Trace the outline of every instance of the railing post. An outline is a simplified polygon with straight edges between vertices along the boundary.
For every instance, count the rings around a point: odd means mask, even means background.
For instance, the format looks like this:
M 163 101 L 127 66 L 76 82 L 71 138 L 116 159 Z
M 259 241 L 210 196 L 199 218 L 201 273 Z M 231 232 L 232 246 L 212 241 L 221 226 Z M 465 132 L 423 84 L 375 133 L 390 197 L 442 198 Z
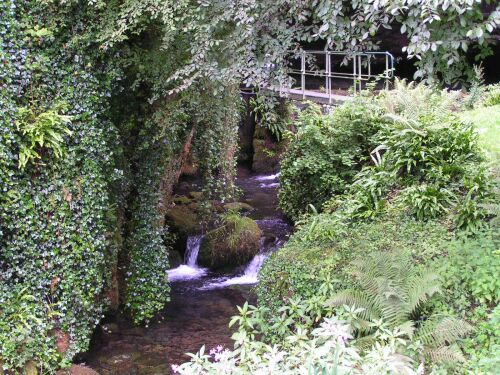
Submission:
M 389 57 L 386 53 L 385 55 L 386 68 L 385 71 L 385 88 L 388 89 L 389 87 Z
M 357 86 L 356 83 L 356 75 L 357 67 L 356 65 L 357 61 L 357 57 L 355 53 L 353 55 L 353 79 L 354 95 L 356 95 Z
M 362 65 L 361 54 L 359 54 L 358 57 L 358 73 L 359 89 L 360 94 L 362 90 Z
M 368 60 L 368 78 L 371 78 L 371 61 L 372 55 L 369 55 L 367 56 Z
M 302 96 L 304 100 L 305 98 L 305 72 L 306 68 L 305 57 L 305 51 L 302 51 L 301 56 L 301 80 Z
M 331 104 L 332 100 L 331 85 L 331 55 L 327 50 L 326 55 L 326 88 L 329 100 L 329 104 Z

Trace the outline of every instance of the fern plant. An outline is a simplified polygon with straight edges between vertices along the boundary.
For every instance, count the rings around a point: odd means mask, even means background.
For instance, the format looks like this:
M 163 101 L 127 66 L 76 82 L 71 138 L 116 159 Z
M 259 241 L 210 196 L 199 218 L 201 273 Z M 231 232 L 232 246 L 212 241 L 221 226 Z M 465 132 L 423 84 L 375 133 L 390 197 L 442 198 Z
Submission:
M 353 262 L 353 274 L 358 287 L 342 291 L 334 295 L 326 304 L 332 307 L 350 306 L 359 309 L 357 315 L 355 326 L 359 327 L 358 332 L 358 343 L 363 347 L 370 347 L 374 342 L 379 326 L 399 331 L 413 342 L 422 344 L 422 354 L 433 362 L 446 361 L 464 361 L 463 355 L 456 347 L 455 342 L 472 330 L 468 323 L 454 317 L 434 315 L 426 317 L 421 314 L 421 310 L 425 302 L 441 290 L 438 275 L 431 271 L 422 269 L 414 265 L 411 256 L 400 253 L 376 252 Z
M 67 126 L 71 121 L 71 116 L 61 114 L 65 108 L 64 104 L 59 103 L 45 112 L 37 113 L 34 109 L 22 107 L 18 109 L 18 117 L 16 123 L 17 129 L 22 138 L 20 148 L 18 165 L 20 169 L 24 169 L 28 163 L 41 159 L 41 149 L 51 150 L 56 158 L 61 158 L 63 154 L 63 134 L 71 135 L 72 133 Z

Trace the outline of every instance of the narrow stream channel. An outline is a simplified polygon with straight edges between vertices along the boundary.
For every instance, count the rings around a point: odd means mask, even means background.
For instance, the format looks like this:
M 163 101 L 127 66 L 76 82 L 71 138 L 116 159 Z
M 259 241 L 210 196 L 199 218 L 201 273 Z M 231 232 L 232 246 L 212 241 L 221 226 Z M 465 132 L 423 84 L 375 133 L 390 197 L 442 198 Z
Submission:
M 277 199 L 278 175 L 254 175 L 247 171 L 239 169 L 237 182 L 243 193 L 242 201 L 251 205 L 255 209 L 247 215 L 256 220 L 263 233 L 260 251 L 250 263 L 228 274 L 217 274 L 197 266 L 196 262 L 202 234 L 189 237 L 187 241 L 184 264 L 169 271 L 169 278 L 171 282 L 171 300 L 165 308 L 159 321 L 152 322 L 148 327 L 135 327 L 125 320 L 119 318 L 107 324 L 94 337 L 90 351 L 86 358 L 86 363 L 102 375 L 156 375 L 172 374 L 171 365 L 181 363 L 189 359 L 184 353 L 198 351 L 203 344 L 208 350 L 219 345 L 232 348 L 231 331 L 228 327 L 230 317 L 237 313 L 236 305 L 241 305 L 246 301 L 254 302 L 252 288 L 258 281 L 258 272 L 266 258 L 284 244 L 290 232 L 290 228 L 277 208 Z

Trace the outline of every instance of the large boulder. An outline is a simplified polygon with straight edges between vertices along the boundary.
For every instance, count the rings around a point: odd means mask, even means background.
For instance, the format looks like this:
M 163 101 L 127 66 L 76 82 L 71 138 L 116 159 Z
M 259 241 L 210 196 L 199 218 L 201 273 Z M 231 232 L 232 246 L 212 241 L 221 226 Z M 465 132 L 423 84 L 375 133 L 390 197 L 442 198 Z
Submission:
M 214 269 L 222 269 L 242 265 L 250 261 L 259 251 L 262 232 L 255 221 L 247 217 L 242 217 L 236 214 L 231 214 L 226 216 L 223 225 L 213 230 L 209 231 L 203 239 L 200 248 L 198 259 L 198 264 L 202 266 Z
M 184 204 L 179 204 L 172 207 L 167 211 L 166 216 L 168 224 L 175 228 L 177 233 L 184 237 L 192 234 L 199 233 L 201 230 L 200 220 L 199 219 L 196 210 L 189 206 Z

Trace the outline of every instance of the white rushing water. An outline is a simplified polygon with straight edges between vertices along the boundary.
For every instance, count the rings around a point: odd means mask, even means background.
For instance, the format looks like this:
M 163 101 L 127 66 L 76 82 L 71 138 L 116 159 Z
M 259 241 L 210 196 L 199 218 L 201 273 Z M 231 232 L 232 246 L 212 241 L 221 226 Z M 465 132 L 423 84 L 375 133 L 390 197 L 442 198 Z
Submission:
M 270 248 L 268 247 L 264 248 L 264 239 L 261 239 L 261 251 L 248 263 L 243 272 L 243 274 L 228 278 L 228 277 L 219 278 L 217 281 L 208 283 L 201 288 L 202 290 L 220 288 L 232 285 L 254 284 L 258 283 L 258 274 L 263 265 L 264 261 L 268 258 L 270 254 L 280 248 L 284 244 L 284 240 L 277 240 Z
M 239 276 L 229 277 L 231 278 L 225 277 L 219 278 L 215 281 L 208 283 L 200 288 L 200 290 L 206 290 L 219 288 L 223 288 L 227 286 L 233 285 L 254 284 L 258 283 L 258 274 L 265 260 L 269 255 L 269 253 L 258 253 L 245 268 L 243 274 Z
M 194 236 L 189 236 L 187 240 L 185 256 L 184 260 L 185 264 L 183 264 L 176 268 L 172 269 L 168 271 L 169 281 L 173 281 L 186 280 L 198 278 L 203 276 L 207 274 L 207 269 L 198 267 L 196 264 L 201 243 L 203 236 L 201 235 Z
M 275 180 L 279 177 L 280 173 L 276 173 L 276 174 L 269 175 L 265 175 L 257 176 L 254 178 L 258 181 L 264 181 Z
M 262 188 L 275 188 L 279 186 L 278 177 L 279 179 L 279 173 L 275 173 L 277 174 L 270 175 L 256 176 L 255 179 L 260 182 L 259 186 Z
M 246 267 L 244 271 L 243 275 L 231 278 L 223 282 L 223 286 L 227 285 L 244 284 L 253 284 L 258 282 L 258 274 L 265 260 L 268 256 L 268 254 L 260 253 L 255 256 L 252 260 Z

